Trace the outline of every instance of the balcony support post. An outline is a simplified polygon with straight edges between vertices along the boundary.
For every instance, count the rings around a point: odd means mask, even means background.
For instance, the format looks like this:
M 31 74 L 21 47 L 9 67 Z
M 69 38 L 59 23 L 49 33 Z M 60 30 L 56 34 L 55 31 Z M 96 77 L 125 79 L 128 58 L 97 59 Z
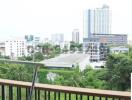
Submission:
M 32 94 L 34 89 L 35 83 L 36 80 L 39 67 L 39 65 L 36 65 L 35 68 L 35 70 L 33 74 L 32 86 L 31 86 L 28 98 L 28 100 L 32 100 Z

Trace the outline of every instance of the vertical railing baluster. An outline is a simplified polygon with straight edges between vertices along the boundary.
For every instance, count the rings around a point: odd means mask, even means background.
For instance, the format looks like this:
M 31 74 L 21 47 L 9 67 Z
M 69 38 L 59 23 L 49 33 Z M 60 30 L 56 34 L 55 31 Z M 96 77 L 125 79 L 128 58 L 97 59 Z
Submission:
M 35 89 L 35 100 L 37 100 L 37 89 Z
M 64 96 L 65 100 L 67 100 L 67 94 L 66 91 L 64 95 L 66 96 Z
M 48 91 L 48 100 L 50 100 L 50 91 Z
M 130 98 L 130 96 L 129 96 L 125 98 L 125 95 L 119 95 L 121 94 L 117 95 L 114 95 L 108 92 L 107 94 L 99 93 L 95 91 L 96 92 L 91 92 L 91 96 L 89 92 L 86 92 L 86 90 L 82 91 L 81 89 L 81 92 L 78 90 L 73 88 L 73 90 L 69 89 L 65 89 L 64 87 L 62 88 L 57 87 L 53 88 L 52 86 L 50 87 L 45 88 L 45 84 L 43 88 L 42 86 L 44 85 L 41 86 L 40 84 L 41 87 L 38 87 L 42 89 L 34 89 L 35 91 L 35 95 L 32 95 L 36 97 L 32 99 L 35 100 L 33 99 L 38 100 L 40 100 L 43 98 L 43 99 L 44 100 L 63 100 L 61 99 L 66 100 L 73 100 L 71 99 L 78 100 L 107 100 L 129 100 Z M 4 83 L 0 83 L 1 85 L 1 95 L 0 100 L 14 100 L 12 99 L 19 100 L 28 100 L 28 96 L 30 91 L 30 89 L 27 83 L 23 84 L 25 83 L 19 84 L 15 84 L 17 83 L 13 84 L 8 82 L 7 84 L 6 82 L 4 86 Z M 44 91 L 44 99 L 43 97 L 43 92 Z M 22 97 L 23 95 L 24 93 L 24 98 Z M 48 89 L 46 90 L 42 90 L 44 89 Z M 26 94 L 25 92 L 26 89 Z M 8 91 L 9 89 L 9 93 Z M 7 92 L 7 94 L 5 93 Z M 26 99 L 25 97 L 26 95 Z M 5 86 L 6 85 L 8 86 Z M 7 88 L 7 91 L 6 90 Z
M 13 88 L 10 84 L 9 87 L 9 100 L 13 100 Z
M 28 98 L 30 90 L 29 88 L 26 88 L 26 100 L 28 100 Z
M 17 89 L 17 100 L 21 100 L 21 87 L 18 86 Z
M 78 94 L 76 94 L 76 100 L 78 100 Z
M 54 100 L 56 100 L 56 92 L 54 92 Z
M 2 89 L 1 90 L 2 100 L 5 100 L 5 86 L 3 84 L 1 87 Z
M 105 100 L 108 100 L 108 97 L 105 97 Z
M 58 92 L 58 100 L 60 100 L 60 92 Z
M 90 100 L 90 96 L 87 96 L 87 100 Z
M 71 100 L 71 93 L 69 93 L 69 100 Z
M 47 91 L 45 90 L 44 92 L 45 96 L 44 100 L 47 100 Z
M 100 100 L 103 98 L 100 96 L 99 99 Z
M 83 97 L 81 93 L 80 98 L 80 100 L 83 100 Z
M 40 90 L 38 90 L 38 100 L 40 100 Z
M 95 100 L 95 96 L 93 96 L 93 100 Z

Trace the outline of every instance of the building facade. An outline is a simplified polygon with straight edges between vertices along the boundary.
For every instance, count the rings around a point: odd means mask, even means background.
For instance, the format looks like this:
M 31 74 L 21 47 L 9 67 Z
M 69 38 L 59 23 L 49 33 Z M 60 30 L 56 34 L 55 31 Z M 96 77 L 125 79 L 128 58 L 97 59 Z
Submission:
M 88 53 L 90 57 L 89 58 L 90 62 L 95 62 L 104 61 L 105 60 L 107 55 L 109 51 L 109 48 L 108 48 L 106 43 L 100 43 L 99 39 L 97 38 L 92 38 L 86 39 L 88 38 L 85 39 L 84 37 L 85 44 L 83 44 L 83 46 L 85 53 Z
M 78 29 L 74 29 L 72 33 L 72 41 L 76 43 L 79 43 L 79 30 Z
M 64 34 L 52 34 L 51 36 L 51 40 L 53 44 L 59 44 L 63 42 L 64 42 Z
M 109 10 L 109 6 L 105 5 L 104 4 L 102 8 L 91 9 L 87 10 L 84 11 L 83 22 L 83 26 L 84 30 L 83 28 L 84 32 L 83 32 L 84 34 L 84 38 L 92 37 L 90 36 L 93 34 L 110 34 L 111 32 L 111 11 Z
M 132 46 L 132 40 L 129 40 L 128 42 L 129 43 L 127 44 Z
M 17 57 L 21 57 L 27 54 L 27 52 L 26 43 L 24 39 L 23 40 L 19 39 L 10 39 L 12 40 L 7 40 L 1 43 L 0 44 L 0 51 L 3 57 L 4 56 L 8 56 L 12 59 L 16 59 Z
M 117 46 L 119 47 L 111 47 L 110 49 L 111 53 L 115 53 L 116 54 L 121 53 L 125 53 L 129 52 L 129 48 L 121 46 Z
M 5 42 L 0 42 L 0 56 L 4 56 L 5 54 Z
M 25 39 L 26 43 L 32 45 L 36 45 L 40 43 L 40 37 L 32 35 L 25 35 Z
M 27 50 L 27 55 L 31 55 L 33 53 L 37 51 L 37 46 L 40 42 L 40 37 L 39 36 L 29 35 L 25 35 L 26 46 Z
M 123 46 L 127 45 L 127 35 L 125 34 L 94 34 L 90 37 L 92 38 L 84 38 L 83 41 L 83 47 L 84 51 L 88 52 L 91 57 L 91 61 L 96 61 L 96 60 L 93 59 L 96 58 L 97 58 L 97 61 L 100 60 L 105 60 L 107 56 L 107 54 L 109 51 L 109 47 L 112 46 Z M 123 51 L 123 48 L 114 48 L 113 47 L 112 52 L 115 52 L 114 49 L 118 49 L 116 50 L 119 51 L 122 49 Z M 96 50 L 93 49 L 95 49 L 96 47 Z M 123 52 L 122 50 L 121 52 Z M 94 47 L 95 45 L 95 48 Z
M 92 37 L 97 38 L 99 39 L 100 43 L 106 43 L 107 45 L 118 46 L 120 45 L 121 46 L 127 45 L 127 34 L 93 34 Z

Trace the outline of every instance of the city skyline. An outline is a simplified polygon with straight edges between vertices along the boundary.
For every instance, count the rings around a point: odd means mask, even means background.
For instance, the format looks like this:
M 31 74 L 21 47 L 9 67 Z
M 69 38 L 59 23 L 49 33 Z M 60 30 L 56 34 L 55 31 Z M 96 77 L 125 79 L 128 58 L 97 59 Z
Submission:
M 112 33 L 115 34 L 128 34 L 128 40 L 132 39 L 132 34 L 131 36 L 132 29 L 129 27 L 132 26 L 131 20 L 132 14 L 130 10 L 131 10 L 131 2 L 130 0 L 126 0 L 118 1 L 120 0 L 115 1 L 107 0 L 100 0 L 100 2 L 96 2 L 96 0 L 88 1 L 65 0 L 58 0 L 54 1 L 50 0 L 45 2 L 46 1 L 36 0 L 28 0 L 18 1 L 14 0 L 12 1 L 6 0 L 4 1 L 0 1 L 0 14 L 1 12 L 0 21 L 0 34 L 2 35 L 0 38 L 1 40 L 5 38 L 6 39 L 5 37 L 14 36 L 23 36 L 26 34 L 36 34 L 40 36 L 48 36 L 49 38 L 49 35 L 58 33 L 62 33 L 64 34 L 66 39 L 70 39 L 71 41 L 72 35 L 72 30 L 76 28 L 78 28 L 79 29 L 81 38 L 82 38 L 83 33 L 83 10 L 88 9 L 102 7 L 103 3 L 109 6 L 112 11 Z

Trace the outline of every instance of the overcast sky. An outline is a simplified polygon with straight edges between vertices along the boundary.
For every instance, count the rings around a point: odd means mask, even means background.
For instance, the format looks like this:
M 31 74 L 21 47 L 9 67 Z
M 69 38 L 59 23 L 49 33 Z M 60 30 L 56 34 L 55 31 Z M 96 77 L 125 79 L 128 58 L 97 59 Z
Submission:
M 83 34 L 83 11 L 84 9 L 102 7 L 103 3 L 104 4 L 110 5 L 109 6 L 112 11 L 112 33 L 114 34 L 119 33 L 124 34 L 128 34 L 128 38 L 132 40 L 132 10 L 131 12 L 132 6 L 132 0 L 0 0 L 0 40 L 6 38 L 4 37 L 17 36 L 22 36 L 26 34 L 35 34 L 44 37 L 50 36 L 50 34 L 57 33 L 64 33 L 65 37 L 66 40 L 70 40 L 72 31 L 74 28 L 78 28 L 80 30 L 81 38 Z

